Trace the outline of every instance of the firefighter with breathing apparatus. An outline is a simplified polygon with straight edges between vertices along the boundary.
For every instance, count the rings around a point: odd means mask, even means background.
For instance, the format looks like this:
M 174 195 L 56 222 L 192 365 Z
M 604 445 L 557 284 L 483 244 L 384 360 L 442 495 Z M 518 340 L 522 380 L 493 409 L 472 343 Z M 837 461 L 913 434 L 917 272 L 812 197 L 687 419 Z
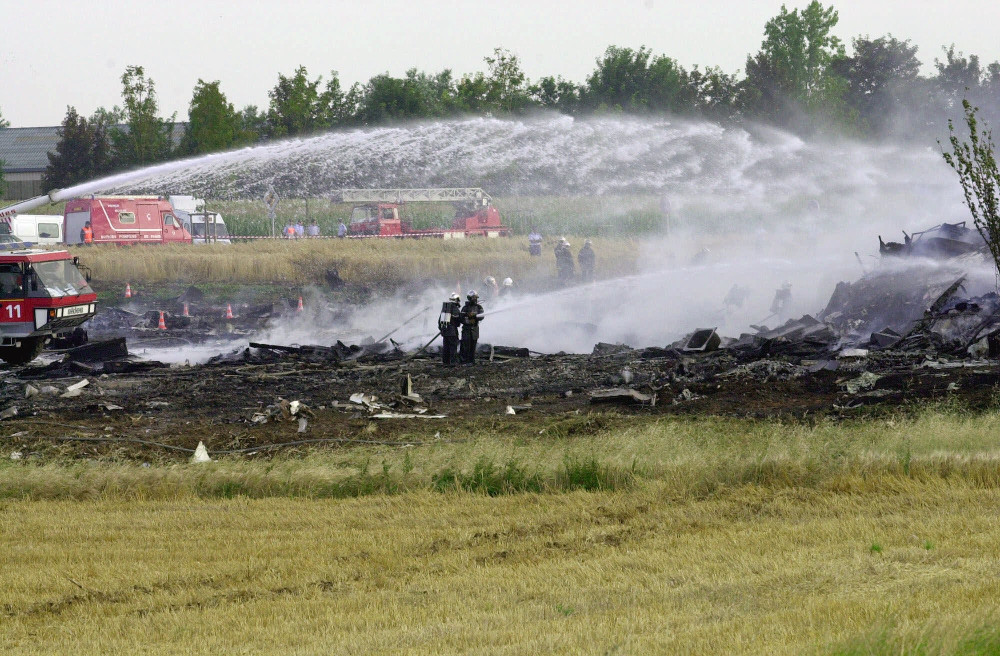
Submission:
M 442 354 L 442 361 L 444 365 L 453 365 L 458 363 L 459 327 L 462 323 L 460 311 L 461 301 L 458 293 L 452 293 L 447 301 L 443 302 L 438 324 L 443 339 Z
M 473 290 L 468 293 L 466 303 L 461 310 L 462 331 L 461 338 L 461 361 L 465 364 L 474 364 L 476 347 L 479 336 L 479 324 L 482 320 L 484 315 L 484 308 L 478 303 L 479 298 L 477 293 Z

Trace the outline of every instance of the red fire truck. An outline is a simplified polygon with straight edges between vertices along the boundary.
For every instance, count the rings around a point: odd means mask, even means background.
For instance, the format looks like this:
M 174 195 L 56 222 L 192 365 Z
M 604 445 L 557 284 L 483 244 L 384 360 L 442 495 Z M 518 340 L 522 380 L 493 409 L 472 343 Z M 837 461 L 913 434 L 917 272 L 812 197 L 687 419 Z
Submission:
M 147 244 L 192 243 L 191 234 L 177 217 L 169 201 L 161 196 L 91 196 L 69 200 L 65 205 L 64 234 L 66 244 L 80 244 L 83 240 L 83 229 L 88 222 L 93 230 L 93 244 Z
M 28 250 L 18 241 L 10 238 L 9 221 L 19 212 L 60 200 L 57 190 L 47 195 L 30 199 L 0 210 L 0 359 L 12 364 L 23 364 L 35 358 L 49 339 L 69 333 L 95 315 L 97 297 L 78 267 L 79 259 L 64 251 Z
M 438 188 L 430 189 L 342 189 L 335 201 L 359 203 L 353 207 L 348 231 L 352 237 L 420 237 L 461 238 L 468 236 L 498 237 L 509 235 L 509 228 L 503 225 L 498 210 L 493 206 L 491 197 L 480 188 Z M 404 204 L 414 202 L 449 202 L 455 205 L 455 215 L 450 228 L 415 229 L 399 215 Z

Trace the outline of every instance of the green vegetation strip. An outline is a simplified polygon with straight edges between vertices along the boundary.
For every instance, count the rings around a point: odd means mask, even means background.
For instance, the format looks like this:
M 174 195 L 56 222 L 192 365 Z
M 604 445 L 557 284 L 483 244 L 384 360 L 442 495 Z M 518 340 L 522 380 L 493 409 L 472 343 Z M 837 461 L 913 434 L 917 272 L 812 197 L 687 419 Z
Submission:
M 505 434 L 502 427 L 475 429 L 453 441 L 435 443 L 417 435 L 398 435 L 394 444 L 311 448 L 303 455 L 280 454 L 269 460 L 230 456 L 205 464 L 33 459 L 30 453 L 21 461 L 4 460 L 0 468 L 0 499 L 171 498 L 193 496 L 205 498 L 264 497 L 339 498 L 429 490 L 492 495 L 628 489 L 654 480 L 674 499 L 705 499 L 731 488 L 758 486 L 773 489 L 802 488 L 836 492 L 900 491 L 917 482 L 959 481 L 977 488 L 1000 488 L 1000 452 L 994 442 L 1000 419 L 996 413 L 974 415 L 940 408 L 909 418 L 864 420 L 847 424 L 824 422 L 815 426 L 714 418 L 684 419 L 633 419 L 612 414 L 560 419 L 540 424 L 540 435 L 530 439 Z

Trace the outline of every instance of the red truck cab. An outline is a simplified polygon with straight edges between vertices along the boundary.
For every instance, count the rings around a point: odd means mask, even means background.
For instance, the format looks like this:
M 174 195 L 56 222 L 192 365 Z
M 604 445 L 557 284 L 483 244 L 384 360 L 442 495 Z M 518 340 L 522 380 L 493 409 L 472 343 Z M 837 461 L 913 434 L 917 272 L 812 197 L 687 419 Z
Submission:
M 0 358 L 11 364 L 23 364 L 35 358 L 50 337 L 70 332 L 95 315 L 97 297 L 78 267 L 77 260 L 64 251 L 16 250 L 0 252 Z
M 71 200 L 66 203 L 64 219 L 64 238 L 66 244 L 79 244 L 84 242 L 84 227 L 89 223 L 92 230 L 94 244 L 147 244 L 192 243 L 192 236 L 177 217 L 169 201 L 159 196 L 89 196 Z
M 509 228 L 503 225 L 498 209 L 491 205 L 458 207 L 452 225 L 452 229 L 462 231 L 468 235 L 478 235 L 490 237 L 504 236 L 509 234 Z
M 403 233 L 401 221 L 399 215 L 399 204 L 391 203 L 375 203 L 356 206 L 352 209 L 349 231 L 349 235 L 356 235 L 397 236 Z

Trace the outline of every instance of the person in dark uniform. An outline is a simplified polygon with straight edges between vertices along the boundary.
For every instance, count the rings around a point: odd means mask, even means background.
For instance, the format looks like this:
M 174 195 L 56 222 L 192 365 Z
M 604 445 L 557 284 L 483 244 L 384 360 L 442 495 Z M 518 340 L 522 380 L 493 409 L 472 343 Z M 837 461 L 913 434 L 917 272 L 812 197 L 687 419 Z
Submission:
M 443 304 L 441 313 L 439 317 L 439 328 L 443 339 L 442 360 L 444 365 L 453 365 L 458 363 L 459 329 L 461 322 L 460 308 L 461 304 L 459 293 L 452 293 L 448 301 Z
M 471 365 L 475 363 L 475 351 L 479 336 L 479 324 L 482 320 L 484 311 L 482 306 L 478 303 L 479 297 L 475 290 L 468 292 L 466 304 L 461 308 L 461 317 L 462 325 L 460 358 L 462 363 Z
M 584 245 L 578 253 L 577 258 L 581 273 L 581 278 L 583 282 L 592 282 L 594 279 L 594 274 L 596 258 L 595 254 L 592 248 L 592 244 L 590 239 L 586 239 Z
M 574 262 L 569 243 L 565 238 L 561 238 L 554 251 L 558 278 L 564 284 L 571 282 L 574 274 Z
M 776 290 L 775 295 L 770 308 L 772 315 L 781 315 L 788 310 L 792 300 L 791 293 L 792 284 L 785 282 L 782 287 Z

